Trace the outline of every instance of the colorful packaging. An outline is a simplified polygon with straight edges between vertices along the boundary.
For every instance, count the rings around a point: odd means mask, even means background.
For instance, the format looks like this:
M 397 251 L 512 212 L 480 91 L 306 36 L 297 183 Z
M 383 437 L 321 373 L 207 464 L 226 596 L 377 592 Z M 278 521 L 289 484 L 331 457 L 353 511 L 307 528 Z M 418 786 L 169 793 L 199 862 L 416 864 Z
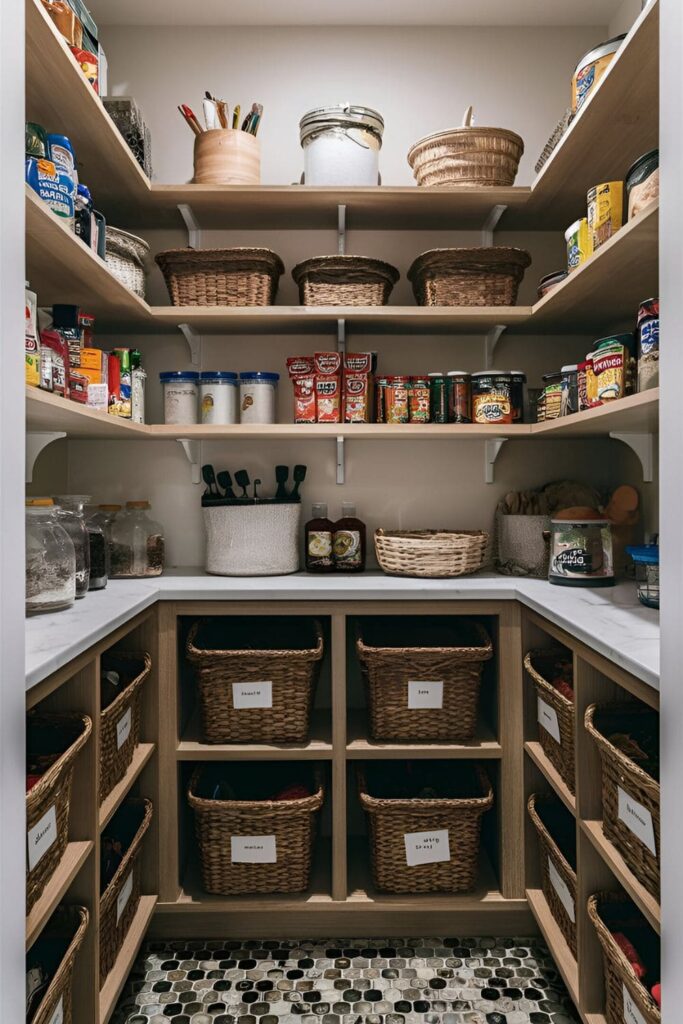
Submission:
M 472 422 L 471 399 L 471 384 L 470 375 L 462 371 L 449 371 L 447 377 L 447 420 L 433 420 L 437 422 L 448 422 L 461 424 Z
M 593 354 L 593 370 L 595 377 L 596 399 L 598 404 L 624 397 L 633 391 L 633 373 L 631 365 L 633 344 L 633 336 L 629 334 L 620 334 L 597 341 Z
M 572 113 L 576 113 L 587 99 L 591 91 L 596 87 L 608 68 L 625 36 L 622 34 L 598 45 L 581 58 L 573 76 L 571 86 L 571 105 Z
M 292 382 L 294 393 L 294 423 L 315 423 L 317 419 L 314 357 L 310 356 L 297 356 L 288 358 L 286 362 L 289 375 Z
M 371 421 L 372 374 L 375 364 L 375 353 L 345 353 L 343 361 L 343 379 L 344 395 L 343 399 L 344 417 L 344 422 L 349 423 L 357 422 L 366 423 Z
M 120 406 L 120 381 L 121 369 L 119 360 L 117 356 L 113 354 L 108 354 L 108 412 L 113 415 L 118 415 L 118 409 Z
M 384 389 L 385 423 L 409 423 L 409 403 L 410 377 L 397 375 L 385 378 L 387 382 Z
M 511 375 L 494 371 L 482 371 L 472 375 L 471 382 L 472 404 L 472 422 L 480 424 L 511 424 L 513 419 Z
M 96 93 L 99 93 L 98 74 L 98 58 L 96 54 L 80 48 L 76 46 L 69 46 L 71 51 L 82 72 L 90 83 Z
M 437 371 L 428 373 L 430 392 L 430 406 L 432 422 L 442 424 L 448 422 L 449 410 L 448 385 L 447 380 L 443 373 Z
M 78 325 L 79 311 L 78 306 L 69 304 L 54 304 L 52 308 L 54 329 L 61 335 L 68 344 L 69 352 L 69 365 L 73 368 L 78 368 L 80 364 L 80 358 L 82 343 L 81 332 Z
M 79 370 L 69 370 L 69 396 L 71 400 L 83 404 L 87 404 L 89 384 L 88 376 L 83 375 Z
M 80 352 L 80 365 L 82 369 L 96 370 L 100 372 L 104 379 L 106 376 L 108 358 L 107 353 L 98 348 L 92 347 L 84 347 Z
M 25 170 L 26 182 L 56 215 L 64 220 L 70 230 L 74 230 L 75 198 L 75 187 L 73 177 L 59 168 L 50 160 L 30 158 L 26 159 Z
M 90 368 L 81 366 L 74 372 L 77 372 L 85 378 L 87 378 L 88 382 L 92 384 L 106 384 L 106 379 L 101 369 Z
M 574 222 L 565 233 L 567 252 L 567 268 L 569 273 L 576 269 L 592 255 L 592 246 L 587 217 L 584 217 Z
M 95 317 L 82 311 L 79 311 L 78 318 L 78 325 L 81 336 L 81 344 L 83 347 L 92 348 L 93 344 Z
M 586 398 L 586 408 L 592 408 L 599 404 L 597 397 L 597 384 L 594 369 L 594 353 L 587 353 L 585 365 L 585 376 L 586 384 L 585 388 Z
M 595 251 L 606 242 L 621 228 L 623 221 L 623 181 L 614 181 L 597 185 L 588 190 L 587 197 L 588 208 L 587 217 L 591 248 Z
M 83 39 L 83 33 L 82 24 L 67 0 L 42 0 L 43 5 L 53 21 L 56 27 L 68 45 L 81 47 Z
M 106 383 L 88 383 L 87 402 L 88 407 L 102 411 L 107 412 L 108 408 L 108 387 Z
M 637 390 L 641 392 L 659 386 L 659 298 L 652 298 L 642 301 L 638 310 L 637 321 L 638 353 L 637 378 Z
M 69 383 L 68 379 L 69 365 L 69 351 L 68 344 L 58 332 L 53 330 L 45 330 L 40 333 L 40 346 L 51 351 L 51 390 L 55 393 L 64 397 L 69 398 Z
M 27 288 L 25 290 L 25 373 L 26 385 L 40 386 L 40 350 L 37 326 L 37 295 Z
M 409 397 L 409 422 L 429 423 L 430 418 L 430 394 L 429 383 L 426 378 L 418 377 L 412 377 L 410 386 Z
M 341 420 L 342 373 L 341 364 L 341 355 L 337 352 L 319 352 L 314 354 L 317 422 L 322 423 L 328 422 L 337 423 Z
M 585 361 L 578 364 L 577 369 L 578 411 L 582 411 L 588 408 L 587 389 L 587 362 Z
M 132 416 L 132 384 L 130 350 L 129 348 L 115 348 L 113 351 L 114 356 L 118 359 L 120 368 L 119 381 L 119 400 L 116 406 L 116 414 L 122 418 L 126 418 L 130 419 Z

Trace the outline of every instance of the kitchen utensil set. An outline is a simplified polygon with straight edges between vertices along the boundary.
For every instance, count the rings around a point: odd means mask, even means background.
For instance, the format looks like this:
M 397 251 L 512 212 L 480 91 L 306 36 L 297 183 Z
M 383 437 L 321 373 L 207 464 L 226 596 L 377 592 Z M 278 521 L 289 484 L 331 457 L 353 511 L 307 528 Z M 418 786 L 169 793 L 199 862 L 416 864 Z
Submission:
M 177 108 L 193 132 L 198 135 L 206 131 L 218 129 L 237 129 L 240 125 L 240 117 L 241 109 L 240 105 L 236 105 L 233 110 L 232 123 L 230 123 L 228 104 L 223 100 L 217 99 L 207 90 L 202 101 L 205 128 L 202 127 L 192 109 L 186 104 L 180 104 Z M 241 124 L 241 130 L 256 136 L 263 114 L 263 104 L 254 103 Z
M 301 499 L 299 490 L 306 477 L 307 466 L 299 464 L 294 466 L 292 474 L 293 486 L 289 493 L 286 486 L 289 476 L 289 467 L 280 465 L 275 467 L 276 492 L 274 497 L 265 498 L 260 496 L 257 489 L 262 485 L 261 479 L 255 478 L 252 484 L 247 470 L 242 469 L 234 473 L 234 483 L 242 491 L 237 495 L 233 489 L 233 479 L 228 471 L 222 471 L 216 474 L 211 464 L 206 464 L 201 468 L 202 478 L 206 486 L 202 499 L 202 506 L 289 503 L 300 503 Z M 253 489 L 253 496 L 249 496 L 248 489 L 251 485 Z

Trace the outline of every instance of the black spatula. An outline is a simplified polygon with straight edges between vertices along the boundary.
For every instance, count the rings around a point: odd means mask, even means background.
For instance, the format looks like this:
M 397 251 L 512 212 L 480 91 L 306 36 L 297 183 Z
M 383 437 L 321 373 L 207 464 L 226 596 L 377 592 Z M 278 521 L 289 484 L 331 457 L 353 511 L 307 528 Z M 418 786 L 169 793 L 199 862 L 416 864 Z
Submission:
M 298 464 L 294 466 L 293 475 L 294 486 L 291 491 L 289 497 L 290 501 L 300 501 L 301 499 L 299 492 L 300 485 L 305 479 L 307 470 L 307 466 Z

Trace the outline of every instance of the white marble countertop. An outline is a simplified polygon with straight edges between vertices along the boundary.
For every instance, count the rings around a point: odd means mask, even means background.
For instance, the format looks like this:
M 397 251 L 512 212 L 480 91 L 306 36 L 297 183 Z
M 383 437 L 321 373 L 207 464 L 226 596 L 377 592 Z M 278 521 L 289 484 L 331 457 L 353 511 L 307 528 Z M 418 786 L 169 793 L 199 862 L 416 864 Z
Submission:
M 452 580 L 428 580 L 388 577 L 378 571 L 355 576 L 319 576 L 300 573 L 292 576 L 237 578 L 209 576 L 196 569 L 172 569 L 155 580 L 111 581 L 105 590 L 91 593 L 66 611 L 29 618 L 26 623 L 26 685 L 29 689 L 157 600 L 359 600 L 518 600 L 655 689 L 659 689 L 659 613 L 639 604 L 634 583 L 625 582 L 608 589 L 554 587 L 545 581 L 484 574 Z

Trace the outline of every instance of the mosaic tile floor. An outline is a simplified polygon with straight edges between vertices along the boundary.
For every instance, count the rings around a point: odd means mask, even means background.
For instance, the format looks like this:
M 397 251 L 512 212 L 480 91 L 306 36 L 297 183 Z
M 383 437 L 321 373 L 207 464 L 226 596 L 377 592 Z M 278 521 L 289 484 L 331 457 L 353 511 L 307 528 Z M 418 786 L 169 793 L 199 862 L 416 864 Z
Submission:
M 540 939 L 449 938 L 439 939 L 396 938 L 389 940 L 241 941 L 179 941 L 150 943 L 142 950 L 113 1018 L 113 1024 L 260 1024 L 576 1024 L 578 1019 L 549 952 Z

